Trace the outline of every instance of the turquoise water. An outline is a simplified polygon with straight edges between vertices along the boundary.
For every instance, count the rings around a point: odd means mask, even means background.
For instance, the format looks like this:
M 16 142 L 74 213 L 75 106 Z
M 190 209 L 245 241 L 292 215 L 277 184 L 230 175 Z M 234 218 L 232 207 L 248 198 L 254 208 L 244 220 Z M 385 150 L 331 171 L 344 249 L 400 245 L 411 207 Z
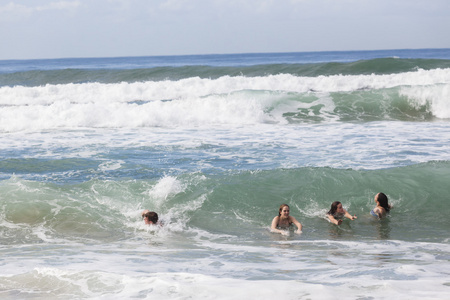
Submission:
M 449 291 L 450 256 L 448 183 L 450 178 L 450 89 L 450 49 L 426 49 L 353 52 L 291 53 L 164 57 L 74 59 L 0 62 L 0 295 L 2 299 L 95 299 L 112 298 L 213 299 L 270 298 L 281 295 L 288 299 L 385 299 L 395 297 L 402 299 L 442 299 Z M 292 214 L 304 225 L 302 234 L 279 235 L 268 231 L 281 203 L 290 204 Z M 332 202 L 337 200 L 359 219 L 334 226 L 324 218 Z M 370 216 L 376 192 L 387 193 L 393 208 L 388 218 L 380 221 Z M 144 226 L 140 214 L 144 208 L 157 211 L 164 226 Z

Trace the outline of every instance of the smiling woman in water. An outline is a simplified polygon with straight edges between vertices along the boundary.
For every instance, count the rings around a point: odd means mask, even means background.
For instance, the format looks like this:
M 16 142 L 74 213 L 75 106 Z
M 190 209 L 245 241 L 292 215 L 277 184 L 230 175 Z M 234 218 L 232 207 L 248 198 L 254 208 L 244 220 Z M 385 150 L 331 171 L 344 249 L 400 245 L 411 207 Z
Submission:
M 290 207 L 286 204 L 282 204 L 279 209 L 279 213 L 278 216 L 274 217 L 274 218 L 271 225 L 271 231 L 283 234 L 286 234 L 290 227 L 291 227 L 294 223 L 297 227 L 296 233 L 302 233 L 302 224 L 298 221 L 292 216 L 289 215 L 290 211 Z

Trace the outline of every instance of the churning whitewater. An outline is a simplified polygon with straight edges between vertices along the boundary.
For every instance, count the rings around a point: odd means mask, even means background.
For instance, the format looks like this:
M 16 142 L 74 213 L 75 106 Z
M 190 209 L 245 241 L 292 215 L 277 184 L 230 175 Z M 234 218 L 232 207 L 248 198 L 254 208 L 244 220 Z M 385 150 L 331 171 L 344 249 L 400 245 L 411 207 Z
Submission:
M 450 292 L 450 259 L 448 183 L 450 179 L 450 49 L 443 49 L 150 57 L 0 61 L 0 298 L 5 299 L 119 299 L 136 298 L 153 299 L 237 299 L 246 298 L 271 299 L 283 291 L 286 299 L 392 299 L 441 299 Z M 268 230 L 282 203 L 290 205 L 290 212 L 303 226 L 302 234 L 279 235 Z M 359 217 L 336 226 L 325 217 L 333 201 L 341 201 L 345 209 Z M 370 215 L 376 193 L 384 191 L 393 207 L 388 217 L 380 220 Z M 145 225 L 140 214 L 145 208 L 158 213 L 161 226 Z

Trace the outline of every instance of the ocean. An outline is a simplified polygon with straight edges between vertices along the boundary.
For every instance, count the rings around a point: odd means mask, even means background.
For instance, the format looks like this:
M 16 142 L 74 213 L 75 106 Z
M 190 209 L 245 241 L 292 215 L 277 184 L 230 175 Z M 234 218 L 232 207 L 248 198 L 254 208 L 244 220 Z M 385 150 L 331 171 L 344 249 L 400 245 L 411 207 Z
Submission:
M 445 299 L 450 293 L 450 49 L 402 50 L 211 55 L 25 60 L 0 60 L 0 299 L 272 299 Z M 303 224 L 303 233 L 271 234 L 270 225 L 282 203 L 290 205 L 290 214 Z M 341 201 L 345 209 L 359 218 L 336 226 L 324 217 L 333 201 Z M 384 191 L 393 207 L 387 218 L 379 220 L 370 215 L 376 193 Z M 161 226 L 145 225 L 140 214 L 145 209 L 158 212 Z

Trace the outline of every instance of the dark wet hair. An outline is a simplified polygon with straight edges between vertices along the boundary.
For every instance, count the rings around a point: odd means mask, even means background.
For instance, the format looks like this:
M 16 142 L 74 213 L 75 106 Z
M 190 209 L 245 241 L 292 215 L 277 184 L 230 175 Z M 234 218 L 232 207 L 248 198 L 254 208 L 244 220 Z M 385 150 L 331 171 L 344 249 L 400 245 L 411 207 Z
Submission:
M 154 224 L 156 224 L 158 220 L 158 214 L 156 212 L 150 211 L 152 212 L 148 212 L 143 215 L 143 218 L 148 217 L 146 218 Z
M 330 215 L 334 215 L 336 212 L 338 205 L 342 203 L 338 201 L 336 201 L 332 203 L 331 206 L 331 207 L 327 214 Z
M 281 212 L 283 208 L 283 207 L 288 206 L 286 207 L 290 208 L 289 205 L 285 204 L 282 204 L 279 209 L 279 216 L 281 216 Z
M 385 194 L 380 192 L 378 195 L 377 200 L 380 206 L 384 208 L 387 211 L 385 212 L 389 212 L 391 207 L 388 203 L 388 198 Z

